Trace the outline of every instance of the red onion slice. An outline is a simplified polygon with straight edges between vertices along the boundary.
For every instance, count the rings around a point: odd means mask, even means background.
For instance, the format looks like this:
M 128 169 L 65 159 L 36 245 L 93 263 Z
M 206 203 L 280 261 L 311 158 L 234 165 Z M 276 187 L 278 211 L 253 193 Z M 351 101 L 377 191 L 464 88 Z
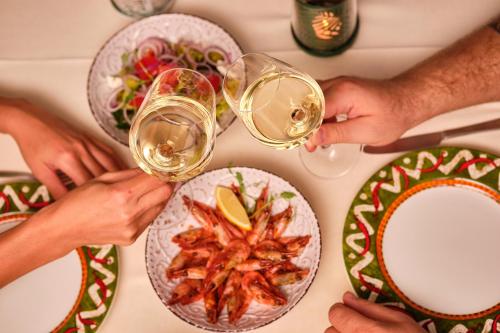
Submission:
M 113 112 L 123 107 L 124 105 L 123 101 L 119 101 L 118 102 L 117 97 L 122 91 L 124 94 L 125 90 L 122 88 L 124 87 L 119 87 L 111 92 L 106 102 L 106 107 L 109 112 Z
M 157 56 L 161 55 L 164 51 L 166 47 L 166 45 L 164 40 L 158 37 L 151 37 L 142 41 L 137 47 L 137 55 L 139 59 L 141 59 L 150 52 L 151 52 L 156 56 Z
M 215 66 L 229 63 L 229 56 L 226 51 L 216 46 L 210 46 L 212 47 L 207 47 L 204 52 L 206 62 L 207 62 Z

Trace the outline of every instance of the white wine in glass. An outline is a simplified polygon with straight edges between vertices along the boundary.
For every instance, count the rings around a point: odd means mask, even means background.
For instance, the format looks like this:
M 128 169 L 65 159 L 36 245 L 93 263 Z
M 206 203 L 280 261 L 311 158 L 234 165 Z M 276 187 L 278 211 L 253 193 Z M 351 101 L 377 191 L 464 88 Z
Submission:
M 140 167 L 146 172 L 168 182 L 179 182 L 187 180 L 199 174 L 211 160 L 213 151 L 216 131 L 215 118 L 215 94 L 211 85 L 203 75 L 194 71 L 186 69 L 171 69 L 161 74 L 156 78 L 138 112 L 132 122 L 129 134 L 129 144 L 134 158 Z
M 263 75 L 248 86 L 242 95 L 238 111 L 240 117 L 253 136 L 264 144 L 280 149 L 288 149 L 303 145 L 312 134 L 321 124 L 324 112 L 324 99 L 319 85 L 310 77 L 297 73 L 284 73 L 279 71 L 271 72 Z
M 311 136 L 318 130 L 322 123 L 325 111 L 325 101 L 323 93 L 317 82 L 307 74 L 302 72 L 283 62 L 263 54 L 251 53 L 244 55 L 231 64 L 226 71 L 223 83 L 223 92 L 227 102 L 243 122 L 253 137 L 264 144 L 279 149 L 289 149 L 304 145 Z M 304 147 L 300 149 L 300 158 L 305 167 L 314 175 L 324 178 L 334 178 L 346 174 L 356 162 L 361 150 L 361 146 L 356 144 L 337 144 L 318 148 L 314 153 L 307 153 Z

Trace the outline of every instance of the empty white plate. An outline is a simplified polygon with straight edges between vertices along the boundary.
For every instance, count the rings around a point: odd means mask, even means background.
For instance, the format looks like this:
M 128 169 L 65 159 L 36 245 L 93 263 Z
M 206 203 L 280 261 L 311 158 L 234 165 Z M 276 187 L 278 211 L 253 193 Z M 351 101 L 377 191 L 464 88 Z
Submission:
M 476 313 L 495 306 L 500 301 L 500 249 L 498 240 L 500 235 L 500 204 L 491 197 L 473 188 L 453 186 L 441 186 L 423 190 L 411 196 L 398 207 L 388 221 L 382 240 L 382 249 L 383 257 L 388 273 L 400 291 L 417 304 L 432 311 L 450 315 L 460 315 Z

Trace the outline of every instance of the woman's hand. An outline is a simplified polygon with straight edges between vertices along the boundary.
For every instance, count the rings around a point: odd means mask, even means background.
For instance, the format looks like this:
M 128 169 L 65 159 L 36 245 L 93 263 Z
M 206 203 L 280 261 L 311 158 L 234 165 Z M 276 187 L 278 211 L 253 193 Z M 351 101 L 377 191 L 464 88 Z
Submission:
M 84 245 L 93 244 L 110 244 L 127 245 L 132 244 L 143 231 L 163 209 L 172 192 L 171 186 L 137 169 L 130 169 L 122 171 L 103 174 L 68 193 L 59 200 L 37 213 L 37 219 L 45 220 L 62 233 L 69 249 Z
M 408 93 L 397 83 L 391 80 L 373 80 L 343 77 L 320 82 L 325 96 L 325 115 L 323 124 L 318 131 L 305 146 L 310 151 L 314 151 L 317 146 L 338 143 L 358 143 L 376 145 L 382 145 L 397 140 L 405 131 L 426 119 L 427 115 L 421 109 L 419 113 L 409 107 L 414 101 L 413 97 Z M 335 120 L 337 115 L 346 115 L 348 119 L 339 123 Z
M 372 303 L 366 300 L 360 299 L 356 297 L 348 291 L 343 298 L 343 303 L 337 303 L 332 306 L 329 311 L 329 320 L 332 326 L 326 329 L 325 333 L 354 333 L 358 332 L 369 333 L 425 333 L 426 331 L 417 324 L 412 318 L 400 311 L 392 310 L 381 305 Z
M 41 210 L 19 226 L 0 234 L 0 288 L 8 283 L 38 267 L 63 256 L 74 249 L 84 245 L 116 244 L 123 245 L 131 245 L 161 211 L 172 192 L 171 186 L 136 169 L 121 171 L 103 174 L 66 194 L 57 201 Z
M 68 191 L 55 171 L 59 170 L 71 178 L 76 185 L 80 185 L 91 179 L 108 171 L 115 171 L 122 169 L 124 165 L 110 147 L 76 130 L 62 120 L 35 106 L 25 101 L 0 98 L 0 121 L 4 123 L 0 130 L 9 134 L 15 139 L 26 162 L 31 169 L 35 177 L 47 186 L 52 195 L 57 199 Z

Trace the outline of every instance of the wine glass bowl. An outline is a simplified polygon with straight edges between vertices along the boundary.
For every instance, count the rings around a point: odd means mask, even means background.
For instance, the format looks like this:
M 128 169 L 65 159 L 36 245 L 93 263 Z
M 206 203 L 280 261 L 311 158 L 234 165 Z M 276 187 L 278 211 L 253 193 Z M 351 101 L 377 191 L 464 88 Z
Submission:
M 315 80 L 308 75 L 297 70 L 288 64 L 263 54 L 251 53 L 242 56 L 228 67 L 223 83 L 223 92 L 227 102 L 243 122 L 254 138 L 266 145 L 279 149 L 290 149 L 304 144 L 307 140 L 320 126 L 324 113 L 324 99 L 321 89 Z
M 193 70 L 182 68 L 174 68 L 161 73 L 154 81 L 131 124 L 129 143 L 134 159 L 144 171 L 165 181 L 176 182 L 184 181 L 198 175 L 212 159 L 216 133 L 215 116 L 215 93 L 212 86 L 205 76 Z

